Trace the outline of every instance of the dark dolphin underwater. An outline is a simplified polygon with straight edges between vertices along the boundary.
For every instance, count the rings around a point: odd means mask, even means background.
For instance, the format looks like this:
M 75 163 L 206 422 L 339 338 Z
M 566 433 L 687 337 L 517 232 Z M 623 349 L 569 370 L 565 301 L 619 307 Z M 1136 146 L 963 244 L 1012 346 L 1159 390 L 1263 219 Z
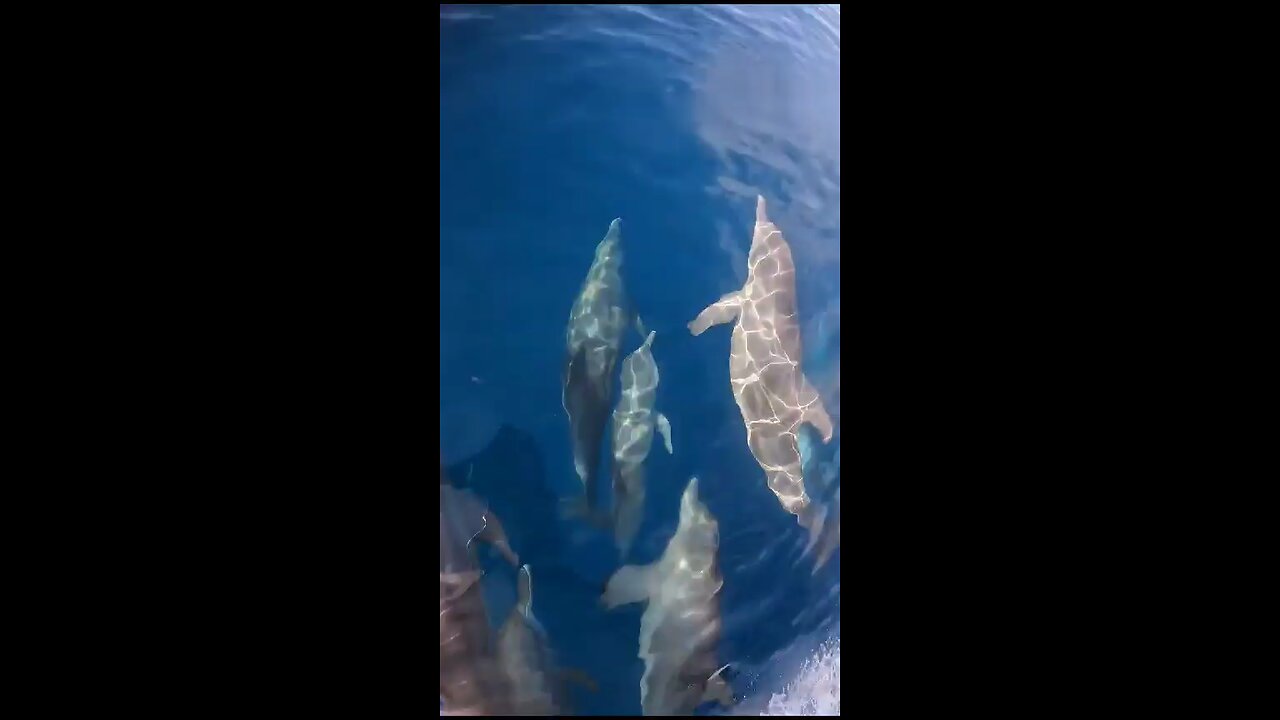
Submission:
M 442 712 L 446 701 L 483 704 L 502 692 L 520 700 L 482 711 L 618 715 L 651 712 L 839 714 L 840 511 L 840 15 L 839 6 L 442 6 L 440 21 L 440 268 L 442 527 L 442 641 Z M 739 312 L 693 334 L 689 325 L 710 306 L 734 293 L 749 299 Z M 492 682 L 504 688 L 476 696 L 443 687 L 448 682 Z M 764 470 L 793 460 L 803 473 L 803 499 L 791 473 Z M 813 424 L 784 424 L 830 417 L 830 440 Z M 778 399 L 813 410 L 782 411 Z

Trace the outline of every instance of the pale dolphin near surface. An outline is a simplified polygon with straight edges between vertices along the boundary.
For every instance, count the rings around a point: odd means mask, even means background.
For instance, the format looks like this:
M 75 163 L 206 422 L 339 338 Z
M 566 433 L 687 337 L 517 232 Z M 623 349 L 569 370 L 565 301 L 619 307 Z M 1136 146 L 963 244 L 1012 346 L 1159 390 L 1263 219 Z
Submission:
M 511 703 L 514 714 L 534 716 L 552 716 L 570 714 L 562 684 L 563 679 L 575 679 L 595 690 L 594 681 L 579 671 L 557 669 L 552 656 L 545 631 L 532 613 L 532 579 L 530 567 L 526 564 L 520 568 L 517 584 L 517 602 L 498 633 L 497 650 L 499 664 L 511 690 Z
M 481 590 L 480 578 L 482 574 L 474 556 L 473 541 L 482 539 L 495 545 L 509 561 L 518 562 L 507 544 L 496 517 L 470 492 L 445 484 L 442 473 L 440 492 L 440 694 L 443 715 L 494 715 L 511 714 L 510 688 L 498 668 L 493 652 L 493 641 Z
M 641 346 L 623 360 L 621 371 L 621 394 L 619 402 L 613 413 L 613 461 L 612 468 L 615 542 L 623 558 L 628 553 L 643 518 L 645 503 L 645 481 L 643 464 L 650 450 L 655 428 L 662 437 L 666 452 L 673 453 L 670 424 L 663 414 L 654 410 L 659 372 L 651 351 L 655 331 L 650 331 Z
M 748 257 L 747 280 L 741 289 L 725 294 L 687 325 L 695 337 L 714 325 L 735 321 L 730 350 L 730 376 L 732 391 L 746 425 L 748 447 L 766 475 L 766 481 L 784 509 L 797 516 L 798 522 L 809 530 L 811 539 L 820 533 L 824 515 L 806 493 L 797 436 L 801 423 L 808 423 L 817 429 L 825 443 L 833 436 L 833 425 L 820 396 L 801 371 L 802 351 L 795 296 L 795 269 L 790 250 L 780 230 L 767 217 L 764 197 L 758 196 L 754 233 Z
M 569 419 L 575 469 L 584 486 L 585 497 L 574 499 L 569 509 L 601 524 L 605 523 L 598 507 L 598 471 L 600 463 L 600 450 L 611 405 L 615 368 L 622 336 L 628 324 L 627 300 L 620 271 L 623 259 L 620 219 L 614 219 L 604 239 L 597 246 L 593 262 L 571 310 L 566 333 L 566 353 L 562 376 L 562 404 Z
M 608 608 L 635 602 L 648 602 L 641 618 L 638 655 L 646 664 L 640 687 L 643 715 L 690 715 L 703 701 L 714 699 L 727 706 L 732 703 L 732 692 L 721 674 L 727 666 L 718 664 L 716 651 L 722 628 L 718 594 L 723 584 L 717 563 L 718 523 L 697 496 L 698 479 L 692 477 L 681 498 L 679 525 L 660 559 L 647 566 L 626 565 L 609 579 L 602 601 Z

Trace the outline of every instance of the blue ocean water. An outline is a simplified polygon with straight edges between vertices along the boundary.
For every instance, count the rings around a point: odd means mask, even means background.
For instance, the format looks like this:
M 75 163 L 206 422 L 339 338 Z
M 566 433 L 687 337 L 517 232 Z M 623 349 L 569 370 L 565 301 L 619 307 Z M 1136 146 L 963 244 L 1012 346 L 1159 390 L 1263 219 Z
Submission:
M 812 462 L 838 470 L 839 424 L 840 67 L 839 6 L 467 6 L 441 7 L 440 138 L 441 446 L 450 479 L 474 489 L 503 521 L 514 548 L 534 570 L 533 611 L 546 629 L 560 664 L 586 670 L 599 684 L 598 692 L 572 688 L 574 711 L 584 714 L 640 713 L 639 604 L 604 612 L 597 603 L 604 582 L 622 564 L 656 560 L 675 529 L 680 495 L 691 476 L 698 476 L 701 498 L 719 522 L 724 632 L 719 650 L 741 711 L 763 710 L 772 696 L 785 690 L 821 644 L 838 646 L 839 552 L 815 574 L 812 556 L 802 556 L 807 534 L 779 505 L 746 445 L 743 420 L 731 394 L 728 372 L 730 326 L 718 326 L 694 339 L 685 326 L 702 308 L 743 283 L 757 195 L 763 195 L 794 256 L 807 374 L 821 394 L 837 428 L 830 444 L 817 446 Z M 560 384 L 568 316 L 597 246 L 614 217 L 622 218 L 623 278 L 644 324 L 656 333 L 652 349 L 661 373 L 656 407 L 670 418 L 674 453 L 668 456 L 657 441 L 647 460 L 648 495 L 645 521 L 629 558 L 621 559 L 609 536 L 558 517 L 558 502 L 583 491 L 574 470 Z M 500 623 L 515 602 L 515 576 L 496 556 L 482 554 L 485 596 L 493 624 Z M 622 340 L 623 357 L 643 339 L 632 330 Z

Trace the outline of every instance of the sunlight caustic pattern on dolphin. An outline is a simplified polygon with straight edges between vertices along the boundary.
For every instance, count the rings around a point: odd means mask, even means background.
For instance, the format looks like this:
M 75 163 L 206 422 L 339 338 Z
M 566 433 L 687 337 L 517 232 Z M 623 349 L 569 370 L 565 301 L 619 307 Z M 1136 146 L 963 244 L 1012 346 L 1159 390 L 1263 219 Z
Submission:
M 795 269 L 790 250 L 780 230 L 767 218 L 764 197 L 758 197 L 754 233 L 748 257 L 748 276 L 743 288 L 726 294 L 704 310 L 687 326 L 695 337 L 714 325 L 735 321 L 730 350 L 730 378 L 733 393 L 746 425 L 748 447 L 765 473 L 767 483 L 785 509 L 814 535 L 821 529 L 822 515 L 814 510 L 805 487 L 796 433 L 803 422 L 817 428 L 825 443 L 831 439 L 834 428 L 818 393 L 805 377 L 801 367 L 802 351 L 795 299 Z
M 576 509 L 596 513 L 598 469 L 600 462 L 600 449 L 612 399 L 613 379 L 621 338 L 628 324 L 629 314 L 626 309 L 626 296 L 620 271 L 623 259 L 620 219 L 615 219 L 596 249 L 594 259 L 583 285 L 572 307 L 566 332 L 566 356 L 562 379 L 562 404 L 570 422 L 575 469 L 584 486 L 585 497 Z
M 716 557 L 719 543 L 718 524 L 698 497 L 698 479 L 691 478 L 682 496 L 677 529 L 659 560 L 647 566 L 628 565 L 619 569 L 608 581 L 602 601 L 608 608 L 635 602 L 648 602 L 641 619 L 638 655 L 646 665 L 640 687 L 643 715 L 690 715 L 700 703 L 714 699 L 727 706 L 732 703 L 732 694 L 721 673 L 726 668 L 717 662 L 717 649 L 722 627 L 718 594 L 723 584 Z
M 643 464 L 649 453 L 655 428 L 662 437 L 667 453 L 673 453 L 669 420 L 654 409 L 659 371 L 650 349 L 656 332 L 650 331 L 641 346 L 623 361 L 621 371 L 621 396 L 613 415 L 613 459 L 612 472 L 614 499 L 614 523 L 615 541 L 620 552 L 625 558 L 643 518 L 645 503 L 645 484 Z

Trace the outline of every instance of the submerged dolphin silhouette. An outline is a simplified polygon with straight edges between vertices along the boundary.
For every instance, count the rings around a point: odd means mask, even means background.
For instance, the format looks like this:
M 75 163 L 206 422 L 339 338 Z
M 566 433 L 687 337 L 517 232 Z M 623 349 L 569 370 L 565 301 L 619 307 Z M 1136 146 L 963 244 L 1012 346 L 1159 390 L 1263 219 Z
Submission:
M 723 584 L 717 562 L 718 524 L 698 497 L 698 480 L 692 477 L 682 496 L 677 530 L 659 560 L 647 566 L 626 565 L 609 579 L 601 602 L 608 608 L 635 602 L 647 602 L 640 625 L 639 656 L 646 666 L 641 682 L 641 701 L 644 715 L 689 715 L 704 701 L 714 699 L 727 706 L 732 703 L 732 694 L 721 674 L 725 667 L 717 663 L 716 652 L 722 628 L 718 594 Z
M 532 612 L 532 579 L 530 567 L 526 564 L 520 568 L 517 583 L 517 602 L 498 633 L 498 660 L 512 693 L 512 705 L 514 714 L 536 716 L 556 716 L 570 714 L 564 684 L 565 679 L 580 682 L 595 691 L 595 681 L 581 671 L 558 667 L 554 661 L 546 633 Z
M 597 506 L 600 449 L 612 401 L 614 374 L 621 339 L 629 320 L 625 292 L 620 272 L 623 256 L 621 245 L 621 220 L 615 219 L 596 249 L 594 259 L 583 285 L 572 307 L 566 332 L 566 356 L 562 376 L 562 404 L 569 418 L 575 469 L 584 486 L 585 496 L 574 500 L 569 510 L 604 524 Z

